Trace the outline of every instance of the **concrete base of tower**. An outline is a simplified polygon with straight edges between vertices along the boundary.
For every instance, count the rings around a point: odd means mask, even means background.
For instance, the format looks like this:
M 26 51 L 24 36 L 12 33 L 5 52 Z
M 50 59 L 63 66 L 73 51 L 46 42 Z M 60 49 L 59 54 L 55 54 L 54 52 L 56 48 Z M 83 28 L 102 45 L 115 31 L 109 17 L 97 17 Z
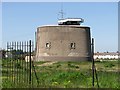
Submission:
M 41 57 L 37 57 L 36 56 L 35 61 L 91 61 L 91 57 L 75 57 L 71 56 L 67 57 L 63 56 L 39 56 Z

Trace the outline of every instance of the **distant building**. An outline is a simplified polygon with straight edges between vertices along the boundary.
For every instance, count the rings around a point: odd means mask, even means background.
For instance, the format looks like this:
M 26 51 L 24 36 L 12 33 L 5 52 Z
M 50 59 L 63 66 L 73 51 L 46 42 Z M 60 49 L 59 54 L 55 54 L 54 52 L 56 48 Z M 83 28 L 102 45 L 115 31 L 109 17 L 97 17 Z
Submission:
M 117 52 L 109 52 L 99 53 L 100 52 L 94 54 L 94 59 L 118 59 L 119 57 L 119 53 Z

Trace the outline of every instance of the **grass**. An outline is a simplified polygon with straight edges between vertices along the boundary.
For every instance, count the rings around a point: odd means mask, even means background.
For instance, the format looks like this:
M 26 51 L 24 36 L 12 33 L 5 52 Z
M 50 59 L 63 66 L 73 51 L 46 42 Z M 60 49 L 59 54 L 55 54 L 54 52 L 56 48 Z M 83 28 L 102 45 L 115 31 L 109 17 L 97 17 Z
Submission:
M 40 65 L 47 62 L 34 62 L 34 64 L 38 79 L 39 83 L 39 86 L 38 84 L 35 75 L 34 71 L 32 69 L 32 87 L 36 88 L 92 88 L 92 72 L 91 68 L 92 62 L 88 62 L 84 61 L 86 62 L 57 62 L 47 66 L 38 66 Z M 29 68 L 25 67 L 28 65 L 29 67 L 29 63 L 26 64 L 23 60 L 23 62 L 21 61 L 13 61 L 11 65 L 9 61 L 5 60 L 3 60 L 2 65 L 2 84 L 3 88 L 26 88 L 30 87 L 29 82 Z M 118 62 L 116 61 L 104 61 L 102 62 L 95 62 L 95 63 L 97 70 L 98 79 L 100 88 L 119 88 L 118 80 L 119 81 L 120 81 L 118 69 Z M 95 88 L 97 88 L 97 84 L 95 79 Z M 11 68 L 15 68 L 13 72 Z M 8 65 L 5 64 L 9 63 Z M 6 76 L 8 75 L 9 77 Z M 8 73 L 7 71 L 8 69 Z

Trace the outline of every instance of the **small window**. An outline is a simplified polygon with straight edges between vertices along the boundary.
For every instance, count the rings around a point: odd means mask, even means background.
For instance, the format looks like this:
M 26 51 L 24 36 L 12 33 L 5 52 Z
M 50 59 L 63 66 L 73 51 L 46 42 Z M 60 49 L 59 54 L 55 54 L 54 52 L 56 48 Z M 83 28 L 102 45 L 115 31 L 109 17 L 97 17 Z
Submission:
M 48 41 L 45 46 L 47 48 L 45 49 L 50 49 L 51 45 L 50 41 L 49 43 Z
M 75 43 L 70 43 L 70 49 L 75 49 Z

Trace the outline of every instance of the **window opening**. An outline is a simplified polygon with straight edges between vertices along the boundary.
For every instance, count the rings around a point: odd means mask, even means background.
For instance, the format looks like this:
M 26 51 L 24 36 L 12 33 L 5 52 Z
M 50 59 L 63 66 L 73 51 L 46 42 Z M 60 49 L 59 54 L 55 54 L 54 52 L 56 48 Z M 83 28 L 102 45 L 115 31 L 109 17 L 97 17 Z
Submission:
M 75 43 L 71 43 L 70 45 L 70 49 L 75 49 Z
M 50 49 L 51 47 L 51 43 L 49 42 L 47 42 L 45 46 L 47 48 L 45 49 Z

